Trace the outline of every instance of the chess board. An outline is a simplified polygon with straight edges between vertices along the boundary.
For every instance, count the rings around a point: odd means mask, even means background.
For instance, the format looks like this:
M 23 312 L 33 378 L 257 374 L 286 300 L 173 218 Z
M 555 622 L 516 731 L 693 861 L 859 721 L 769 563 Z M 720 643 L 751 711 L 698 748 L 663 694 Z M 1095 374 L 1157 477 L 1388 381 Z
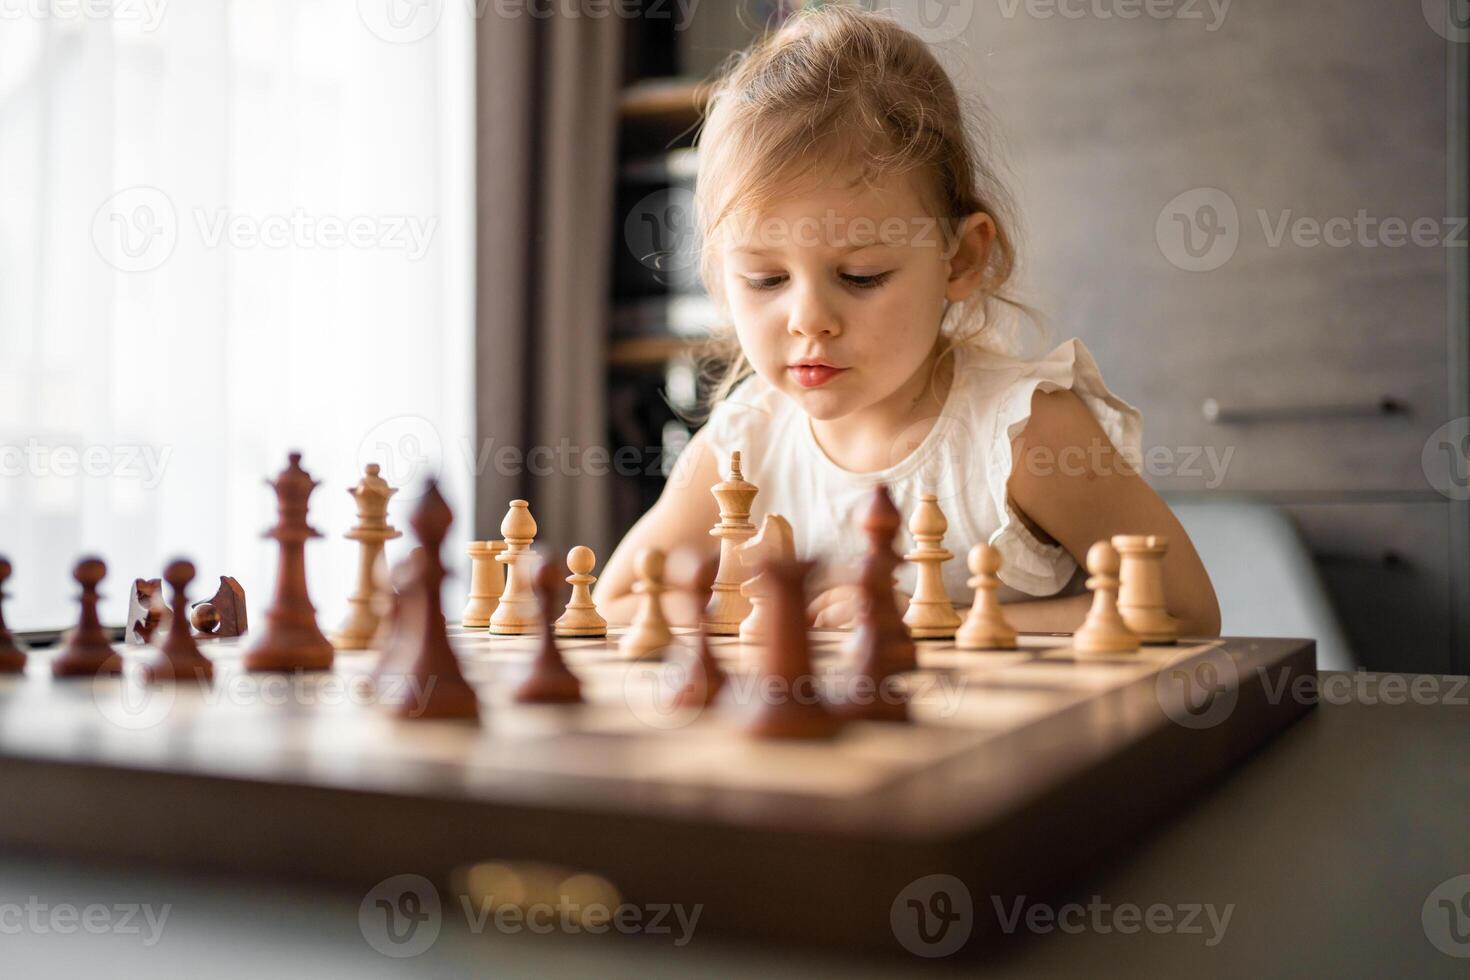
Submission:
M 731 675 L 723 702 L 698 711 L 669 709 L 692 637 L 657 662 L 625 662 L 610 639 L 562 641 L 567 662 L 583 681 L 586 705 L 525 707 L 510 700 L 537 641 L 454 629 L 451 639 L 483 705 L 481 724 L 396 719 L 372 702 L 373 652 L 341 652 L 331 673 L 262 676 L 240 670 L 241 640 L 204 641 L 217 672 L 213 687 L 147 688 L 135 670 L 146 651 L 121 647 L 129 661 L 125 676 L 78 681 L 52 680 L 44 651 L 33 653 L 27 674 L 0 679 L 0 843 L 93 858 L 332 882 L 365 889 L 392 875 L 417 872 L 451 890 L 468 867 L 529 862 L 597 875 L 630 904 L 700 904 L 702 933 L 895 949 L 889 909 L 907 884 L 928 874 L 954 874 L 976 897 L 1043 893 L 1154 824 L 1201 786 L 1259 747 L 1311 706 L 1288 695 L 1295 678 L 1315 674 L 1315 646 L 1307 640 L 1223 639 L 1104 656 L 1079 654 L 1060 636 L 1024 636 L 1016 652 L 967 652 L 937 641 L 919 643 L 920 670 L 902 676 L 911 724 L 853 723 L 828 741 L 764 742 L 742 734 L 743 715 L 762 695 L 749 666 L 755 654 L 734 639 L 715 639 L 714 651 Z M 844 684 L 843 633 L 813 632 L 818 669 L 830 691 Z

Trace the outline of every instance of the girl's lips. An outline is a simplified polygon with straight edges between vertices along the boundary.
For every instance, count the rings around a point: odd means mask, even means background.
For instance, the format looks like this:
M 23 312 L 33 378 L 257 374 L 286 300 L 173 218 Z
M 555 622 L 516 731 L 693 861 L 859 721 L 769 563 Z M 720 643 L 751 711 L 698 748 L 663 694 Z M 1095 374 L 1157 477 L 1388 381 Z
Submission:
M 846 369 L 823 364 L 799 364 L 790 366 L 789 370 L 798 384 L 805 388 L 815 388 L 826 384 L 839 375 L 844 373 Z

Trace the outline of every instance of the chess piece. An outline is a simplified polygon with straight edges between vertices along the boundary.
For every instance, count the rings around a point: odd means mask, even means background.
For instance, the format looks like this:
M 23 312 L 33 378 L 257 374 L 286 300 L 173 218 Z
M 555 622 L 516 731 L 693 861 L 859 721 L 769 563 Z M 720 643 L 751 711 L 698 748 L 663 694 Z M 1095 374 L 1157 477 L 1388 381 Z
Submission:
M 888 671 L 900 672 L 918 669 L 916 647 L 898 610 L 895 592 L 894 572 L 902 560 L 893 546 L 901 527 L 902 519 L 885 485 L 875 487 L 871 503 L 862 523 L 862 528 L 868 540 L 868 551 L 863 563 L 861 575 L 864 591 L 864 601 L 856 630 L 848 649 L 854 662 L 860 663 L 869 650 L 880 650 Z
M 918 567 L 915 591 L 903 619 L 915 639 L 932 639 L 953 637 L 962 620 L 946 592 L 941 565 L 955 556 L 941 545 L 948 524 L 934 494 L 924 494 L 909 523 L 909 530 L 916 543 L 915 549 L 904 556 L 905 560 L 915 563 Z
M 567 666 L 556 644 L 556 629 L 553 623 L 554 605 L 562 574 L 565 570 L 556 561 L 547 561 L 537 569 L 534 579 L 534 589 L 541 608 L 541 643 L 528 675 L 515 691 L 514 700 L 520 703 L 580 703 L 582 699 L 580 682 Z
M 172 615 L 170 625 L 160 644 L 158 656 L 144 668 L 144 678 L 147 682 L 192 681 L 207 684 L 213 677 L 213 664 L 202 655 L 190 629 L 186 588 L 196 575 L 194 564 L 184 560 L 176 560 L 165 567 L 164 578 L 172 592 Z
M 1111 543 L 1120 555 L 1120 585 L 1118 608 L 1126 626 L 1146 645 L 1169 645 L 1178 641 L 1178 621 L 1166 611 L 1163 560 L 1168 548 L 1168 538 L 1156 535 L 1115 535 Z
M 663 608 L 665 554 L 661 550 L 649 548 L 639 552 L 636 561 L 637 580 L 632 591 L 641 597 L 639 607 L 628 630 L 620 641 L 619 651 L 624 658 L 631 660 L 656 659 L 659 652 L 672 643 L 673 635 Z
M 675 693 L 672 703 L 679 708 L 703 708 L 715 702 L 727 681 L 725 672 L 713 654 L 709 640 L 711 633 L 709 625 L 701 621 L 698 632 L 695 656 L 690 660 L 686 680 Z M 678 583 L 692 593 L 698 605 L 702 607 L 708 603 L 717 577 L 718 560 L 708 557 L 697 559 L 688 576 Z
M 1087 555 L 1086 565 L 1090 575 L 1085 585 L 1093 592 L 1093 602 L 1085 620 L 1074 636 L 1073 647 L 1079 651 L 1092 653 L 1113 652 L 1130 652 L 1138 649 L 1140 639 L 1128 629 L 1118 610 L 1119 569 L 1120 561 L 1118 553 L 1109 541 L 1099 541 L 1092 546 Z
M 755 737 L 779 739 L 828 739 L 840 730 L 843 720 L 828 710 L 821 699 L 808 641 L 804 582 L 812 563 L 775 559 L 757 567 L 770 586 L 766 596 L 770 606 L 768 641 L 760 651 L 761 695 L 758 706 L 747 727 L 747 732 Z
M 78 562 L 73 573 L 82 590 L 80 598 L 81 608 L 78 625 L 69 633 L 60 655 L 52 661 L 53 676 L 59 677 L 90 677 L 102 674 L 121 674 L 123 666 L 121 657 L 113 650 L 106 632 L 100 624 L 97 609 L 99 599 L 98 588 L 106 573 L 106 566 L 100 558 L 88 557 Z
M 741 623 L 750 612 L 750 601 L 740 589 L 747 576 L 739 554 L 739 547 L 755 535 L 756 529 L 749 519 L 758 488 L 744 480 L 741 468 L 741 452 L 731 453 L 729 478 L 715 485 L 711 491 L 718 503 L 721 520 L 708 532 L 720 541 L 719 564 L 711 596 L 704 609 L 701 626 L 713 635 L 735 635 L 739 633 Z
M 209 632 L 218 638 L 243 636 L 248 628 L 246 601 L 244 590 L 236 579 L 228 576 L 220 576 L 219 585 L 213 597 L 195 605 L 196 610 L 202 605 L 210 605 L 214 610 L 219 622 L 218 628 Z
M 595 565 L 595 553 L 585 546 L 576 546 L 568 553 L 567 562 L 570 572 L 565 581 L 573 586 L 571 596 L 562 615 L 555 623 L 555 635 L 563 637 L 601 637 L 607 635 L 607 622 L 598 612 L 593 601 L 590 588 L 597 578 L 590 574 Z
M 445 575 L 441 549 L 454 515 L 431 478 L 424 495 L 408 521 L 422 549 L 411 563 L 412 581 L 402 606 L 393 649 L 386 654 L 388 669 L 376 677 L 379 700 L 397 717 L 409 719 L 479 719 L 479 707 L 476 692 L 463 675 L 448 638 L 440 591 Z
M 220 628 L 221 618 L 218 611 L 211 602 L 206 601 L 194 605 L 189 616 L 190 623 L 197 632 L 204 635 L 213 634 Z
M 305 566 L 305 542 L 321 535 L 309 526 L 307 518 L 309 497 L 318 484 L 300 465 L 301 454 L 290 453 L 288 465 L 273 482 L 267 481 L 278 497 L 278 524 L 264 535 L 278 541 L 279 555 L 275 592 L 271 607 L 266 611 L 266 629 L 242 658 L 244 669 L 251 671 L 327 670 L 333 665 L 334 649 L 317 625 L 314 608 L 308 594 Z
M 526 635 L 536 629 L 538 611 L 532 585 L 534 553 L 528 551 L 535 538 L 537 527 L 526 500 L 513 500 L 500 528 L 506 547 L 505 551 L 495 556 L 495 560 L 506 567 L 506 585 L 489 623 L 489 632 L 500 635 Z
M 471 541 L 467 547 L 467 553 L 471 560 L 471 571 L 469 596 L 461 618 L 462 625 L 467 628 L 483 628 L 488 626 L 505 587 L 505 567 L 496 558 L 508 548 L 504 541 Z
M 853 669 L 849 672 L 844 696 L 832 706 L 833 712 L 846 719 L 891 722 L 905 722 L 909 720 L 907 695 L 893 680 L 896 676 L 894 661 L 902 662 L 903 654 L 894 657 L 893 642 L 896 637 L 907 646 L 907 656 L 913 658 L 913 644 L 899 620 L 893 596 L 892 564 L 883 560 L 865 560 L 860 585 L 862 596 L 861 624 L 852 644 Z M 889 627 L 885 638 L 883 629 L 875 627 L 886 618 L 898 628 Z M 892 534 L 897 532 L 899 516 L 895 508 L 892 512 Z
M 4 584 L 12 574 L 13 568 L 9 560 L 0 555 L 0 674 L 24 672 L 27 656 L 25 649 L 8 629 L 5 624 L 3 613 L 3 605 L 5 597 Z
M 758 534 L 737 548 L 737 557 L 744 568 L 754 570 L 782 561 L 793 561 L 795 557 L 794 533 L 789 522 L 781 515 L 767 515 Z M 770 608 L 769 603 L 774 582 L 762 572 L 758 571 L 741 585 L 740 591 L 749 603 L 750 611 L 740 623 L 739 636 L 742 645 L 757 645 L 764 642 L 769 633 Z
M 167 629 L 172 615 L 163 598 L 161 579 L 139 579 L 134 581 L 130 594 L 129 609 L 124 639 L 126 645 L 147 645 L 157 631 Z
M 381 566 L 375 570 L 375 609 L 379 618 L 379 627 L 371 646 L 380 653 L 378 662 L 370 676 L 373 681 L 386 674 L 392 674 L 396 668 L 391 656 L 397 650 L 401 623 L 404 617 L 405 594 L 412 601 L 414 583 L 418 574 L 418 565 L 422 560 L 422 549 L 416 547 L 389 571 Z
M 973 546 L 968 554 L 968 566 L 972 574 L 968 583 L 974 591 L 973 605 L 964 623 L 956 633 L 955 642 L 957 648 L 967 650 L 1008 650 L 1017 647 L 1017 633 L 1006 621 L 998 595 L 1000 581 L 997 574 L 1002 564 L 1002 558 L 998 550 L 989 544 L 981 543 Z
M 385 541 L 400 537 L 401 533 L 386 522 L 389 499 L 398 492 L 381 477 L 379 463 L 369 463 L 365 468 L 365 476 L 348 492 L 356 502 L 357 522 L 344 536 L 359 543 L 358 564 L 355 587 L 348 599 L 348 611 L 344 620 L 332 637 L 333 645 L 339 649 L 356 650 L 367 649 L 378 629 L 378 618 L 372 607 L 375 569 L 384 562 Z

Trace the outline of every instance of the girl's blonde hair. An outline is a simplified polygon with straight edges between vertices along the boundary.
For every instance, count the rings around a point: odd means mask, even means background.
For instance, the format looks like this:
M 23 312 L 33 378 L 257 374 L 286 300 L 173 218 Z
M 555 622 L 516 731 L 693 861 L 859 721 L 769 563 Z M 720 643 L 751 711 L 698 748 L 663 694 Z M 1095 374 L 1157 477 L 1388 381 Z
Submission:
M 888 16 L 845 5 L 829 4 L 800 10 L 778 28 L 729 58 L 712 87 L 699 136 L 694 218 L 700 246 L 700 277 L 720 309 L 729 311 L 715 241 L 724 223 L 736 215 L 757 212 L 807 179 L 853 163 L 865 181 L 913 172 L 949 250 L 961 220 L 975 212 L 988 213 L 998 230 L 976 298 L 946 310 L 943 335 L 949 347 L 979 342 L 1003 307 L 1029 315 L 1029 308 L 1007 293 L 1018 263 L 1014 207 L 991 162 L 971 142 L 956 89 L 926 43 Z M 714 383 L 711 403 L 721 401 L 751 370 L 729 326 L 714 330 L 705 366 Z

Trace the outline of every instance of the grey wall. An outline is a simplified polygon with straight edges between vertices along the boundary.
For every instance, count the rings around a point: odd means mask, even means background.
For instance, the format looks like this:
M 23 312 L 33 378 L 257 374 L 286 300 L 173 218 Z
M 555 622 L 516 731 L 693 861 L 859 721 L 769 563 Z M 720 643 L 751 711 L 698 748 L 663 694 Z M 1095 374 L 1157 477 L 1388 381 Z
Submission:
M 1095 352 L 1112 386 L 1146 414 L 1145 444 L 1161 452 L 1149 478 L 1160 489 L 1194 495 L 1263 494 L 1288 506 L 1307 536 L 1364 664 L 1404 669 L 1449 670 L 1455 645 L 1451 595 L 1462 563 L 1449 545 L 1453 503 L 1430 484 L 1448 477 L 1448 455 L 1439 455 L 1428 475 L 1420 459 L 1436 428 L 1462 412 L 1462 384 L 1449 385 L 1448 263 L 1464 253 L 1438 244 L 1389 246 L 1379 230 L 1334 227 L 1353 240 L 1344 247 L 1293 241 L 1290 226 L 1303 217 L 1320 227 L 1330 219 L 1431 219 L 1437 242 L 1464 198 L 1452 201 L 1447 125 L 1453 111 L 1462 143 L 1464 102 L 1447 103 L 1447 62 L 1463 53 L 1432 29 L 1419 3 L 1235 0 L 1220 19 L 1204 4 L 1160 4 L 1156 9 L 1202 17 L 1099 17 L 1129 7 L 1115 0 L 1071 4 L 1082 17 L 1064 18 L 1053 3 L 978 2 L 961 37 L 937 47 L 963 91 L 991 103 L 1025 218 L 1028 294 L 1049 314 L 1057 340 L 1080 335 Z M 1248 423 L 1210 424 L 1200 409 L 1211 396 L 1226 409 L 1255 413 Z M 1199 204 L 1213 202 L 1222 234 L 1208 251 Z M 1386 395 L 1401 402 L 1404 412 L 1377 416 L 1373 407 Z M 1191 257 L 1182 235 L 1187 224 L 1202 255 Z M 1214 451 L 1215 464 L 1206 455 L 1186 467 L 1197 446 Z M 1271 240 L 1284 217 L 1289 231 L 1279 243 Z M 1250 574 L 1245 564 L 1213 575 Z

